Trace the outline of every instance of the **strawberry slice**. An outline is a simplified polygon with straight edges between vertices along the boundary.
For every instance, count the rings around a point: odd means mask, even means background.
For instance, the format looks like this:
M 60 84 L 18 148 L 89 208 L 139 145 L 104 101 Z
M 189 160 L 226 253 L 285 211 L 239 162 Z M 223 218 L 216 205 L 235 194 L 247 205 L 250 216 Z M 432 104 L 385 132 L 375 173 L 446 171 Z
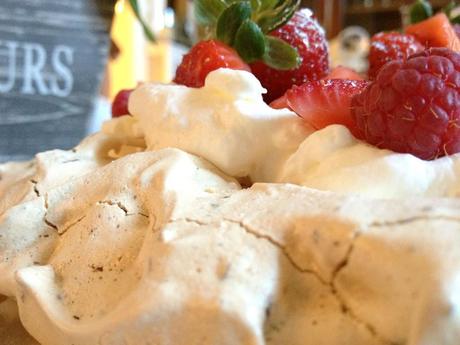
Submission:
M 289 110 L 289 106 L 287 100 L 286 94 L 283 95 L 269 104 L 270 106 L 271 107 L 275 109 L 281 109 L 288 108 Z
M 445 13 L 441 12 L 425 20 L 408 26 L 405 30 L 406 33 L 414 35 L 421 43 L 429 47 L 445 47 L 457 52 L 460 52 L 460 41 L 454 29 Z
M 362 92 L 368 84 L 368 81 L 360 80 L 332 79 L 334 80 L 321 80 L 306 83 L 300 86 L 294 86 L 286 92 L 287 103 L 290 108 L 316 129 L 321 129 L 332 124 L 340 124 L 346 126 L 352 133 L 355 132 L 356 126 L 351 115 L 351 100 L 353 96 Z
M 327 76 L 323 78 L 321 78 L 325 80 L 330 79 L 338 79 L 359 80 L 364 80 L 364 78 L 359 74 L 354 69 L 343 66 L 338 66 L 334 68 L 333 68 Z
M 207 75 L 211 72 L 219 68 L 226 68 L 250 71 L 249 66 L 243 61 L 235 50 L 220 41 L 212 40 L 198 42 L 184 57 L 180 65 L 178 66 L 174 80 L 175 83 L 197 88 L 203 86 Z

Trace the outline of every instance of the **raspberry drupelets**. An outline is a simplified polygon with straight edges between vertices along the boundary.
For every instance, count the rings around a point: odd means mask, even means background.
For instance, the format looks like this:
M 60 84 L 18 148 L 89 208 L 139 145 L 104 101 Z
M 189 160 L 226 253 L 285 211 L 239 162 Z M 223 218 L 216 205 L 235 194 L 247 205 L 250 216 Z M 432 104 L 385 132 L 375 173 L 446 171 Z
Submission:
M 272 68 L 262 62 L 258 62 L 251 64 L 252 71 L 268 91 L 264 98 L 267 103 L 272 101 L 281 96 L 293 85 L 299 85 L 309 81 L 321 79 L 328 73 L 329 67 L 327 42 L 324 31 L 313 16 L 311 11 L 306 8 L 295 13 L 288 23 L 269 34 L 287 42 L 292 46 L 296 48 L 301 59 L 300 66 L 294 69 L 285 71 Z
M 396 61 L 386 64 L 379 72 L 375 81 L 368 86 L 363 92 L 352 99 L 352 114 L 358 129 L 357 135 L 370 143 L 379 147 L 389 149 L 397 152 L 410 153 L 423 159 L 433 159 L 441 156 L 460 152 L 460 54 L 445 48 L 431 48 L 411 57 L 406 61 Z
M 382 32 L 372 36 L 369 54 L 369 78 L 374 80 L 380 68 L 388 62 L 396 60 L 406 60 L 409 56 L 422 51 L 424 49 L 423 45 L 418 42 L 413 35 L 397 33 L 398 32 L 392 32 L 386 33 Z

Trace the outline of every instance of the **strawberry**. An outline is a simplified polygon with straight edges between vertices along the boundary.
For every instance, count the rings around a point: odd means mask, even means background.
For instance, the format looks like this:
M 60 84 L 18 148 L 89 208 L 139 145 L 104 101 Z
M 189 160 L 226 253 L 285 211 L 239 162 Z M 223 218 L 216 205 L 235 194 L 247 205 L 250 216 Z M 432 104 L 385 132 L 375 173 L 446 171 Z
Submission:
M 121 89 L 117 94 L 114 99 L 112 103 L 112 116 L 113 118 L 121 116 L 130 114 L 128 109 L 128 105 L 129 97 L 132 92 L 135 89 Z
M 219 68 L 227 68 L 250 71 L 249 67 L 239 56 L 235 50 L 221 42 L 214 40 L 198 42 L 184 57 L 180 65 L 178 66 L 174 80 L 175 83 L 197 88 L 203 86 L 207 75 L 211 72 Z
M 300 63 L 297 68 L 288 70 L 279 70 L 269 66 L 261 60 L 250 65 L 253 72 L 263 85 L 268 91 L 264 98 L 268 102 L 269 102 L 281 96 L 293 85 L 300 85 L 308 81 L 317 80 L 325 76 L 328 72 L 329 67 L 328 58 L 328 47 L 324 31 L 313 16 L 311 10 L 304 9 L 296 12 L 292 18 L 285 25 L 270 33 L 271 36 L 278 38 L 288 43 L 296 49 L 300 56 Z
M 349 128 L 352 133 L 356 132 L 355 124 L 351 116 L 351 100 L 353 96 L 362 92 L 368 84 L 368 81 L 360 80 L 332 79 L 330 80 L 323 80 L 308 82 L 300 86 L 294 86 L 286 92 L 285 97 L 287 105 L 315 129 L 321 129 L 332 124 L 341 124 Z M 278 104 L 283 104 L 281 99 Z
M 455 30 L 451 24 L 446 14 L 441 12 L 420 22 L 408 26 L 405 30 L 406 33 L 414 35 L 421 43 L 429 47 L 445 47 L 455 51 L 460 52 L 460 40 L 457 36 Z
M 271 107 L 275 109 L 282 109 L 286 108 L 290 109 L 287 99 L 286 94 L 284 94 L 284 95 L 277 99 L 273 101 L 269 104 L 270 106 Z
M 379 69 L 389 61 L 400 60 L 406 60 L 409 56 L 424 50 L 424 46 L 419 43 L 413 35 L 403 34 L 396 32 L 382 32 L 372 36 L 369 54 L 369 70 L 368 74 L 370 79 L 374 79 Z
M 206 26 L 211 34 L 220 41 L 234 48 L 245 62 L 250 64 L 252 71 L 259 79 L 268 92 L 264 97 L 267 102 L 283 95 L 293 84 L 301 84 L 307 81 L 320 79 L 328 73 L 328 50 L 324 31 L 313 17 L 311 11 L 306 10 L 297 11 L 301 0 L 290 0 L 280 1 L 268 0 L 246 1 L 195 0 L 195 13 L 199 24 Z
M 338 66 L 334 68 L 333 68 L 327 76 L 321 79 L 327 80 L 330 79 L 338 79 L 359 80 L 364 80 L 364 78 L 357 72 L 354 69 L 342 66 Z
M 352 101 L 352 115 L 358 129 L 358 137 L 364 138 L 368 143 L 393 151 L 412 154 L 422 159 L 430 160 L 442 156 L 460 152 L 460 54 L 446 48 L 431 48 L 412 56 L 405 61 L 399 60 L 387 63 L 379 72 L 376 79 L 360 94 L 354 97 Z

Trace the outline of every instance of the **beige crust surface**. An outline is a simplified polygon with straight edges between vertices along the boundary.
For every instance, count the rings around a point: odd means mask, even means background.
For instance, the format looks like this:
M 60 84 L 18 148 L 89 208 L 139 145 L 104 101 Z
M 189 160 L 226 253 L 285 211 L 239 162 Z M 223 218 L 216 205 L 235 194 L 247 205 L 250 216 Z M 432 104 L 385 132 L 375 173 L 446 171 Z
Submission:
M 460 333 L 458 302 L 460 277 L 460 201 L 449 199 L 404 199 L 396 201 L 373 200 L 351 195 L 347 196 L 284 184 L 256 184 L 249 189 L 241 189 L 237 182 L 203 160 L 179 150 L 166 150 L 133 154 L 41 191 L 38 195 L 10 207 L 0 218 L 0 293 L 9 296 L 8 303 L 16 299 L 22 324 L 43 345 L 143 344 L 234 345 L 270 344 L 313 345 L 456 344 Z

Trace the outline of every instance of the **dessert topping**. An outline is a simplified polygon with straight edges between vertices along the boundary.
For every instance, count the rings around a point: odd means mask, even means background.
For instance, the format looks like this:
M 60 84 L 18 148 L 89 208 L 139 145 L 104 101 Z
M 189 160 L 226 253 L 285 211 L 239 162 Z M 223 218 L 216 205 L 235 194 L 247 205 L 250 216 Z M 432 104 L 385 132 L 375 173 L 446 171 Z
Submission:
M 293 85 L 298 85 L 308 81 L 321 79 L 327 74 L 329 67 L 327 42 L 324 31 L 313 16 L 311 11 L 307 9 L 297 11 L 300 0 L 282 1 L 263 0 L 257 1 L 231 1 L 197 0 L 195 6 L 198 22 L 208 27 L 212 38 L 234 49 L 241 58 L 250 65 L 252 71 L 268 91 L 264 97 L 267 102 L 279 97 Z M 187 54 L 177 71 L 175 81 L 189 86 L 202 86 L 205 76 L 212 70 L 206 67 L 200 78 L 200 83 L 193 84 L 184 82 L 185 76 L 194 74 L 196 69 L 202 70 L 198 65 L 207 58 L 193 59 L 198 62 L 192 72 L 183 72 L 189 68 L 183 66 L 189 64 Z M 230 64 L 221 67 L 233 68 Z
M 379 147 L 390 149 L 397 152 L 410 153 L 423 159 L 433 159 L 441 156 L 460 152 L 460 54 L 446 48 L 431 48 L 421 53 L 412 56 L 406 61 L 394 61 L 386 64 L 379 72 L 375 81 L 366 88 L 363 93 L 353 98 L 352 105 L 352 113 L 359 131 L 358 136 Z
M 286 70 L 280 70 L 269 65 L 264 61 L 259 61 L 251 64 L 252 71 L 268 91 L 264 98 L 268 103 L 281 96 L 293 85 L 300 85 L 306 82 L 320 79 L 327 75 L 329 69 L 328 46 L 324 31 L 315 18 L 310 10 L 305 9 L 297 11 L 288 23 L 274 31 L 270 33 L 270 37 L 276 37 L 288 43 L 295 48 L 300 56 L 300 63 L 297 68 Z
M 429 47 L 445 47 L 460 52 L 460 39 L 458 38 L 454 28 L 451 24 L 446 14 L 441 12 L 421 22 L 410 25 L 405 29 L 406 33 L 414 35 L 421 43 Z
M 209 40 L 205 41 L 202 41 L 195 45 L 183 58 L 182 62 L 177 69 L 174 81 L 175 83 L 185 85 L 189 87 L 202 87 L 204 84 L 206 76 L 211 72 L 219 68 L 226 68 L 250 71 L 249 66 L 243 61 L 235 50 L 223 43 L 216 40 Z
M 398 60 L 406 60 L 409 56 L 424 50 L 424 46 L 418 42 L 413 35 L 403 34 L 396 32 L 390 32 L 388 33 L 382 32 L 372 36 L 369 54 L 369 70 L 368 74 L 371 79 L 375 78 L 379 69 L 389 61 Z
M 333 68 L 327 76 L 322 79 L 328 80 L 326 79 L 339 79 L 360 80 L 364 80 L 364 79 L 358 72 L 351 68 L 342 66 L 338 66 L 334 68 Z
M 364 90 L 368 83 L 367 81 L 359 80 L 336 79 L 326 80 L 314 81 L 298 86 L 293 86 L 286 94 L 287 105 L 315 129 L 321 129 L 332 124 L 341 124 L 349 128 L 352 133 L 355 132 L 355 125 L 351 115 L 351 110 L 350 106 L 352 97 Z

